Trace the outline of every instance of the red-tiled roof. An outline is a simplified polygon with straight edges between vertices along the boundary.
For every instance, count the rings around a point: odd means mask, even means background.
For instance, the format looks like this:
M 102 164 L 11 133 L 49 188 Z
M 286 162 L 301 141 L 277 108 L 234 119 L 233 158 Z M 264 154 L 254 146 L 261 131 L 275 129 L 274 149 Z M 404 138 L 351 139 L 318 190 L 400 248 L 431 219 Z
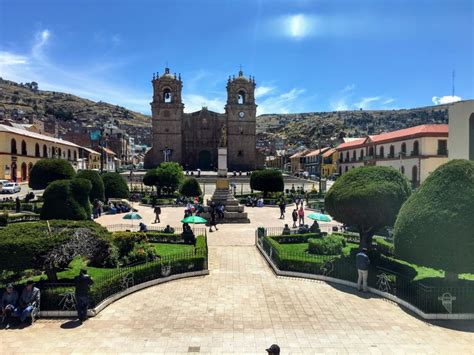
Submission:
M 293 158 L 297 158 L 302 156 L 308 152 L 308 150 L 305 150 L 298 152 L 294 154 L 290 157 L 290 159 Z
M 310 151 L 304 156 L 307 157 L 317 156 L 321 154 L 321 152 L 324 152 L 328 150 L 329 149 L 330 149 L 329 147 L 325 147 L 325 148 L 318 149 Z
M 362 146 L 363 146 L 364 142 L 365 142 L 366 138 L 359 138 L 359 139 L 347 142 L 340 144 L 337 148 L 337 150 L 342 150 L 356 148 Z
M 324 158 L 330 157 L 332 154 L 336 152 L 336 149 L 332 148 L 323 153 L 322 157 L 323 155 L 323 159 Z
M 377 135 L 368 137 L 367 142 L 380 143 L 391 141 L 402 140 L 420 137 L 423 136 L 448 136 L 448 124 L 428 124 L 426 125 L 421 125 L 391 132 L 384 133 Z

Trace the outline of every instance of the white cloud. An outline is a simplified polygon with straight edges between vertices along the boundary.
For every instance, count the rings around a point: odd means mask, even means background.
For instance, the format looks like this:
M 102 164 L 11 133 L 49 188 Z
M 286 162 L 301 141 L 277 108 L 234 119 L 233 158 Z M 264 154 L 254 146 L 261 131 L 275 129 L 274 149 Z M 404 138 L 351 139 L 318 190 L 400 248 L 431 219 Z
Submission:
M 386 99 L 386 100 L 382 102 L 382 105 L 387 105 L 392 103 L 396 100 L 392 98 L 390 98 Z
M 330 108 L 335 111 L 345 111 L 353 109 L 390 109 L 394 108 L 390 105 L 396 100 L 393 98 L 382 96 L 370 96 L 364 97 L 357 99 L 355 97 L 355 84 L 349 84 L 351 85 L 346 85 L 343 89 L 336 93 L 330 101 Z
M 189 113 L 201 110 L 202 107 L 206 107 L 210 110 L 216 112 L 223 112 L 225 104 L 224 100 L 216 97 L 214 98 L 209 98 L 201 95 L 193 94 L 183 94 L 183 100 L 185 107 L 184 112 Z
M 0 51 L 0 73 L 3 73 L 5 69 L 3 67 L 10 66 L 23 64 L 27 64 L 27 56 L 17 55 L 16 54 L 2 51 Z
M 37 32 L 35 38 L 35 42 L 32 48 L 31 52 L 33 56 L 34 57 L 38 59 L 42 59 L 43 55 L 43 49 L 48 42 L 49 39 L 51 35 L 51 32 L 47 29 L 44 30 L 39 32 Z
M 330 106 L 331 110 L 336 111 L 345 111 L 349 110 L 349 106 L 347 103 L 345 98 L 340 98 L 330 102 Z
M 440 97 L 434 96 L 432 97 L 432 101 L 435 105 L 446 104 L 456 102 L 461 100 L 461 97 L 457 96 L 444 96 Z
M 289 16 L 285 19 L 284 23 L 286 30 L 288 36 L 298 39 L 305 37 L 312 34 L 312 32 L 314 29 L 314 18 L 301 14 Z
M 278 95 L 270 96 L 258 103 L 257 112 L 258 115 L 269 113 L 282 113 L 299 112 L 303 110 L 299 106 L 301 95 L 307 90 L 303 89 L 294 88 L 289 91 Z
M 274 87 L 264 86 L 258 86 L 255 90 L 255 97 L 258 98 L 265 96 L 271 92 L 274 91 L 275 88 Z
M 353 107 L 354 106 L 356 109 L 363 108 L 361 109 L 366 109 L 370 108 L 371 104 L 373 103 L 381 100 L 381 97 L 377 96 L 375 97 L 367 97 L 363 98 L 358 102 L 354 103 Z

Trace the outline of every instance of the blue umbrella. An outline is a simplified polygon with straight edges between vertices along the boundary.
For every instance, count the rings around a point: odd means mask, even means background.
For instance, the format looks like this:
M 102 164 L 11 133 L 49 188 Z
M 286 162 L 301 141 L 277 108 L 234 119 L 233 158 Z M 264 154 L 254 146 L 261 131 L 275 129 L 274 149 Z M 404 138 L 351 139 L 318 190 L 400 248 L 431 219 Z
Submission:
M 142 219 L 141 215 L 135 212 L 131 212 L 126 214 L 122 217 L 122 219 L 131 220 L 138 220 Z
M 332 219 L 329 215 L 318 213 L 312 213 L 307 216 L 310 219 L 322 222 L 331 222 L 332 220 Z

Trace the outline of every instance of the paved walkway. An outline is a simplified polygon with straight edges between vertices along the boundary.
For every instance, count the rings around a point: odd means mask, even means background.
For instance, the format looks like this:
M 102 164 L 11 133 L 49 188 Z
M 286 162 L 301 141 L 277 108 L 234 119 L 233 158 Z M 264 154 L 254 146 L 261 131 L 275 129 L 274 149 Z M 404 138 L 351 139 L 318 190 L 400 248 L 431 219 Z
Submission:
M 218 232 L 209 233 L 210 259 L 210 276 L 175 281 L 137 292 L 116 302 L 80 327 L 74 327 L 76 323 L 63 320 L 39 320 L 34 326 L 20 330 L 0 331 L 0 354 L 30 352 L 53 353 L 186 353 L 190 352 L 211 353 L 265 354 L 264 349 L 273 343 L 279 343 L 283 354 L 343 353 L 440 353 L 473 354 L 474 324 L 466 322 L 445 322 L 434 325 L 418 319 L 391 302 L 375 297 L 363 296 L 350 289 L 320 282 L 276 277 L 270 270 L 254 246 L 254 230 L 257 225 L 281 226 L 283 222 L 278 219 L 277 209 L 256 209 L 248 209 L 253 224 L 247 225 L 221 225 Z M 163 222 L 176 225 L 176 209 L 164 209 Z M 141 209 L 147 224 L 152 212 Z M 110 223 L 108 216 L 102 218 L 101 222 Z

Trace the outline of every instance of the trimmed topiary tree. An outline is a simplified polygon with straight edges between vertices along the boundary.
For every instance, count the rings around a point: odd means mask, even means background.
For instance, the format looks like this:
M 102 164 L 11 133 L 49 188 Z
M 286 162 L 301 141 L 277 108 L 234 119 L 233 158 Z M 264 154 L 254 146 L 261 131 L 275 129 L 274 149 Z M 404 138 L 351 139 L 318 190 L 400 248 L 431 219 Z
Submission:
M 406 202 L 401 209 L 394 228 L 395 252 L 396 256 L 409 262 L 444 270 L 448 279 L 457 279 L 457 273 L 472 273 L 474 269 L 474 161 L 462 160 L 452 160 L 436 169 Z
M 158 176 L 157 169 L 155 168 L 153 169 L 151 169 L 147 170 L 142 180 L 145 186 L 156 187 L 158 182 Z
M 183 180 L 184 176 L 183 170 L 181 165 L 175 162 L 162 162 L 156 170 L 156 177 L 157 191 L 159 195 L 164 188 L 170 194 L 176 191 Z
M 125 180 L 119 173 L 113 172 L 108 172 L 101 176 L 104 183 L 104 187 L 105 195 L 106 199 L 113 198 L 129 198 L 129 189 L 127 184 Z
M 46 220 L 53 219 L 76 220 L 86 220 L 90 219 L 91 211 L 89 200 L 89 194 L 92 186 L 89 180 L 77 178 L 70 180 L 60 180 L 50 183 L 43 194 L 44 202 L 43 206 L 41 210 L 40 218 Z
M 394 223 L 399 210 L 402 205 L 409 196 L 411 191 L 406 178 L 396 170 L 390 167 L 372 166 L 367 166 L 354 169 L 342 175 L 333 185 L 326 195 L 325 200 L 325 206 L 328 213 L 339 222 L 356 227 L 360 235 L 360 246 L 369 248 L 372 243 L 372 238 L 375 232 L 385 226 L 390 226 Z
M 29 186 L 33 189 L 43 189 L 47 187 L 51 182 L 58 180 L 70 179 L 75 176 L 75 172 L 73 167 L 68 161 L 60 159 L 42 159 L 35 163 L 30 173 Z
M 76 173 L 76 178 L 80 178 L 89 180 L 91 182 L 92 186 L 91 190 L 89 194 L 89 199 L 92 203 L 96 199 L 103 201 L 105 200 L 104 188 L 104 184 L 102 179 L 100 175 L 97 171 L 89 170 L 83 170 Z
M 253 171 L 250 178 L 250 186 L 252 190 L 263 191 L 264 197 L 268 197 L 268 192 L 282 192 L 284 189 L 284 183 L 281 171 L 272 169 L 267 170 L 261 170 Z
M 189 178 L 185 179 L 180 188 L 180 194 L 187 197 L 191 197 L 200 196 L 202 193 L 199 183 L 196 178 Z

